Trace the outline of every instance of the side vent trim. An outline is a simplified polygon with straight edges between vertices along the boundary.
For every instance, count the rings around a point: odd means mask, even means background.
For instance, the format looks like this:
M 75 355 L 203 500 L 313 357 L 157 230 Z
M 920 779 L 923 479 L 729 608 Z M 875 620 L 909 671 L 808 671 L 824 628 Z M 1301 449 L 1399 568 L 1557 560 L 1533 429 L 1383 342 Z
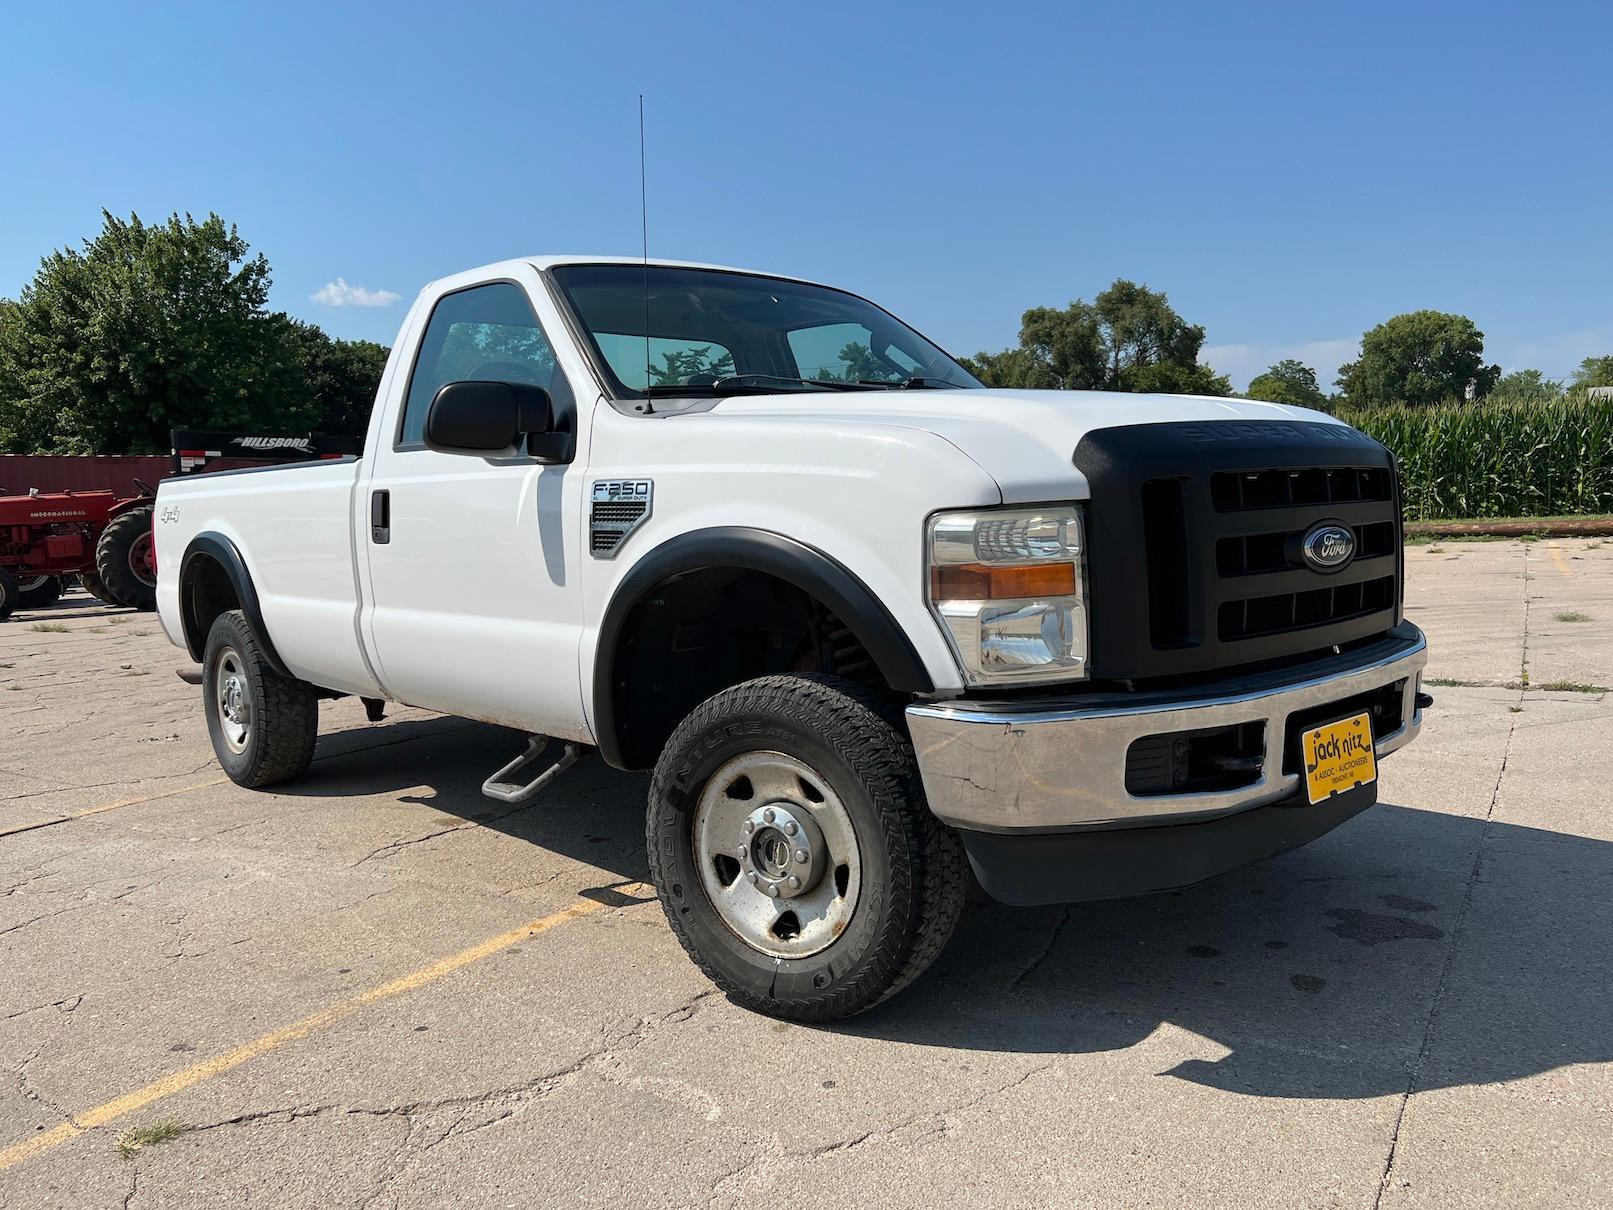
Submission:
M 650 517 L 653 500 L 653 480 L 599 480 L 592 484 L 589 529 L 590 555 L 597 559 L 608 560 L 613 558 L 630 535 Z

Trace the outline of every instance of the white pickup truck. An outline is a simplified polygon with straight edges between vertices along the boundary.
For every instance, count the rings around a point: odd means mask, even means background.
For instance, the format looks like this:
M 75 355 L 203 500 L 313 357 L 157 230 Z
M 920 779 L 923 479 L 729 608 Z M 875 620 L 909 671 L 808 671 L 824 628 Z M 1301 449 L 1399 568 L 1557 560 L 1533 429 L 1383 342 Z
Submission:
M 1179 887 L 1311 841 L 1376 801 L 1376 759 L 1412 740 L 1422 721 L 1424 636 L 1402 618 L 1402 545 L 1397 472 L 1384 447 L 1325 414 L 1223 398 L 993 390 L 892 314 L 853 294 L 800 280 L 682 263 L 543 256 L 501 263 L 430 284 L 412 307 L 384 371 L 362 458 L 168 479 L 157 494 L 158 603 L 166 633 L 198 663 L 211 742 L 226 773 L 248 788 L 295 778 L 309 767 L 322 698 L 390 700 L 530 732 L 531 746 L 483 788 L 510 803 L 532 797 L 585 748 L 621 770 L 650 770 L 647 863 L 672 929 L 701 969 L 741 1004 L 793 1020 L 826 1020 L 870 1008 L 926 969 L 956 924 L 971 869 L 991 896 L 1015 904 L 1088 900 Z M 547 736 L 561 751 L 533 776 Z

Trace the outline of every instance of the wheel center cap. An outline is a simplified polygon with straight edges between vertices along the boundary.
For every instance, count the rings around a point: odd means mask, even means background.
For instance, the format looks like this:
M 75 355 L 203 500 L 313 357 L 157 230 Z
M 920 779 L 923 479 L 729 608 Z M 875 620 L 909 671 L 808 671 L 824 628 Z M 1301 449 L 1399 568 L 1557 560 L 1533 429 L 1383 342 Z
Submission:
M 825 864 L 825 845 L 821 831 L 804 809 L 787 802 L 772 802 L 756 809 L 743 821 L 738 849 L 744 874 L 754 886 L 773 898 L 793 898 L 815 887 Z

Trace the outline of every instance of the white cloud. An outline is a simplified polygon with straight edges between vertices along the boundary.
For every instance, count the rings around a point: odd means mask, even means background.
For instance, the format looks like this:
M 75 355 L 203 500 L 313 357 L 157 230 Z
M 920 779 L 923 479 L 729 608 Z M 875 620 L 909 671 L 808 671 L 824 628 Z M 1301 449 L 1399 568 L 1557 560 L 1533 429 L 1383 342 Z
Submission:
M 384 307 L 399 302 L 401 295 L 387 290 L 372 290 L 348 283 L 339 275 L 335 280 L 326 284 L 310 296 L 312 301 L 333 307 L 355 306 L 360 307 Z
M 1288 345 L 1207 345 L 1200 350 L 1199 361 L 1230 377 L 1235 389 L 1244 390 L 1253 378 L 1277 362 L 1286 359 L 1295 359 L 1315 369 L 1318 383 L 1324 392 L 1332 391 L 1339 366 L 1354 359 L 1359 350 L 1359 339 L 1331 339 Z

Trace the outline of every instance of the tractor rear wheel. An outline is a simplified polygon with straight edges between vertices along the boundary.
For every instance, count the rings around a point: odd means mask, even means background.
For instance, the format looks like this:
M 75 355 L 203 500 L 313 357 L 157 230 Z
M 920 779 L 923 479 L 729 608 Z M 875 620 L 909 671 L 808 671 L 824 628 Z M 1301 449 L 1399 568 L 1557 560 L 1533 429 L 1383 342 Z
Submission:
M 6 620 L 19 604 L 20 592 L 15 575 L 7 568 L 0 566 L 0 621 Z
M 103 532 L 97 544 L 96 557 L 97 570 L 103 585 L 119 604 L 145 611 L 156 609 L 156 573 L 151 530 L 153 515 L 151 506 L 133 509 L 113 519 Z
M 27 609 L 45 608 L 55 603 L 62 594 L 62 582 L 60 577 L 45 575 L 30 578 L 19 582 L 20 607 Z

